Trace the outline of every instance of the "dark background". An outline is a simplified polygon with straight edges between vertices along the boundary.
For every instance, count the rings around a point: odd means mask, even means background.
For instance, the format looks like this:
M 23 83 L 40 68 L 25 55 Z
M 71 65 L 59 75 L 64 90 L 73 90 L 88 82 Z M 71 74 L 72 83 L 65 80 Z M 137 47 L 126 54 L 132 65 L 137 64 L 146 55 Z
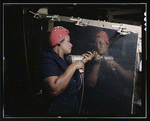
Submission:
M 3 9 L 4 39 L 3 41 L 4 45 L 3 49 L 5 58 L 4 65 L 4 76 L 2 84 L 3 93 L 2 97 L 2 101 L 4 106 L 4 112 L 6 118 L 8 116 L 11 117 L 34 116 L 39 114 L 39 102 L 35 94 L 39 91 L 40 87 L 37 83 L 40 83 L 38 75 L 36 71 L 37 65 L 37 61 L 40 53 L 50 47 L 43 48 L 47 45 L 46 42 L 48 38 L 49 32 L 47 32 L 48 26 L 47 20 L 41 20 L 33 19 L 33 14 L 29 13 L 29 9 L 30 10 L 36 13 L 39 8 L 44 7 L 48 7 L 49 11 L 48 12 L 55 15 L 80 17 L 83 18 L 97 20 L 104 20 L 108 21 L 108 9 L 112 9 L 112 11 L 117 8 L 119 10 L 123 9 L 127 10 L 136 9 L 141 9 L 143 13 L 137 13 L 135 14 L 114 16 L 115 18 L 120 19 L 129 20 L 132 22 L 127 24 L 142 25 L 143 23 L 143 17 L 144 5 L 114 4 L 115 5 L 109 4 L 102 5 L 100 4 L 96 4 L 92 5 L 88 4 L 84 5 L 84 4 L 75 5 L 71 4 L 58 4 L 42 5 L 38 4 L 38 5 L 31 4 L 25 5 L 27 4 L 4 4 Z M 41 32 L 41 25 L 45 26 Z M 43 33 L 47 33 L 44 35 L 43 37 Z M 24 15 L 23 13 L 24 10 Z M 111 21 L 114 22 L 116 21 Z

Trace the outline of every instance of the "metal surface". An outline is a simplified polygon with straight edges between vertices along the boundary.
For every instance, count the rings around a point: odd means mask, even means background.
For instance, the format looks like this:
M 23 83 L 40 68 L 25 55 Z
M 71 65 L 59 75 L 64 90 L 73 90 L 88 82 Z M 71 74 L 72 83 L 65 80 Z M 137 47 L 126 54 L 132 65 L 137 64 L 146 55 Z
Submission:
M 99 96 L 97 98 L 93 99 L 95 102 L 99 101 L 99 103 L 96 103 L 92 102 L 92 108 L 94 109 L 94 104 L 101 104 L 99 108 L 104 104 L 105 106 L 103 110 L 119 109 L 115 113 L 126 115 L 130 114 L 134 114 L 135 93 L 135 89 L 137 78 L 137 72 L 139 68 L 142 72 L 141 65 L 141 60 L 140 55 L 142 52 L 141 30 L 141 26 L 136 26 L 132 25 L 109 22 L 97 20 L 84 19 L 79 17 L 76 18 L 57 15 L 45 15 L 47 16 L 42 16 L 43 18 L 41 19 L 48 19 L 48 21 L 52 21 L 54 22 L 54 26 L 59 25 L 63 26 L 69 30 L 70 32 L 71 43 L 73 44 L 73 48 L 72 53 L 74 55 L 80 55 L 88 50 L 92 51 L 94 47 L 94 42 L 93 37 L 96 33 L 100 31 L 104 31 L 108 34 L 109 42 L 110 42 L 109 53 L 115 62 L 120 64 L 123 69 L 125 70 L 129 70 L 133 73 L 134 77 L 129 81 L 124 80 L 126 79 L 120 79 L 123 78 L 117 74 L 119 74 L 116 70 L 116 69 L 111 72 L 110 73 L 107 69 L 107 72 L 110 77 L 109 79 L 104 77 L 102 81 L 98 83 L 98 87 L 100 87 L 96 90 L 99 92 L 104 92 L 103 94 L 101 93 L 97 95 L 97 92 L 91 92 L 92 96 Z M 87 103 L 90 104 L 89 100 L 85 99 L 83 103 Z M 89 70 L 88 66 L 86 71 L 90 72 L 90 68 Z M 103 97 L 103 101 L 99 98 L 100 96 Z M 98 113 L 102 115 L 103 112 L 99 111 L 101 112 Z M 85 94 L 85 95 L 88 93 L 86 89 Z M 94 110 L 90 109 L 88 109 L 92 112 Z M 116 105 L 117 102 L 119 102 L 119 105 Z M 111 105 L 113 101 L 114 103 L 115 104 Z M 109 99 L 111 100 L 107 100 L 107 98 Z M 121 111 L 124 110 L 124 112 Z M 85 81 L 86 83 L 86 78 Z

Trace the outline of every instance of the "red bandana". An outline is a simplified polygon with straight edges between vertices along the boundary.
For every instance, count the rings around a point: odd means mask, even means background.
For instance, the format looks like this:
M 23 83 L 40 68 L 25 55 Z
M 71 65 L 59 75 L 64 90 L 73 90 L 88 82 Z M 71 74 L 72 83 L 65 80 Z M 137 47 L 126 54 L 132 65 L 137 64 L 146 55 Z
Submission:
M 98 36 L 104 39 L 109 46 L 109 44 L 108 37 L 106 33 L 107 32 L 102 31 L 96 34 L 96 36 Z
M 65 28 L 61 26 L 56 26 L 56 28 L 55 26 L 51 32 L 49 39 L 51 46 L 54 46 L 58 44 L 68 35 L 69 31 Z

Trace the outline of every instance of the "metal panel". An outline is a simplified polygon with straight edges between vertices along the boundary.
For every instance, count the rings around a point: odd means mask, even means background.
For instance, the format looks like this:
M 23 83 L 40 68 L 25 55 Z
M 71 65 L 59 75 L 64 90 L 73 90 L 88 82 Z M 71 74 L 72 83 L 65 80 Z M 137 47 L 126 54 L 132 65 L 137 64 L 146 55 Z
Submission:
M 135 89 L 137 78 L 137 73 L 138 69 L 142 70 L 140 65 L 141 61 L 139 54 L 142 53 L 141 38 L 141 26 L 136 26 L 125 24 L 120 24 L 116 23 L 97 20 L 84 19 L 79 17 L 78 18 L 70 17 L 55 15 L 42 15 L 42 14 L 38 16 L 34 16 L 34 18 L 47 19 L 54 22 L 54 26 L 59 25 L 63 26 L 68 29 L 69 29 L 70 33 L 71 40 L 73 47 L 72 54 L 82 54 L 88 50 L 92 51 L 95 47 L 93 36 L 100 31 L 104 31 L 108 34 L 109 42 L 110 40 L 109 54 L 113 57 L 115 62 L 119 64 L 124 71 L 130 70 L 133 74 L 133 78 L 129 80 L 124 78 L 123 79 L 123 75 L 119 75 L 119 72 L 115 70 L 111 71 L 105 68 L 104 67 L 105 73 L 97 78 L 103 78 L 102 81 L 99 81 L 94 89 L 89 86 L 86 80 L 91 71 L 92 63 L 86 65 L 85 78 L 85 83 L 87 83 L 85 88 L 84 103 L 82 109 L 82 113 L 87 114 L 93 114 L 97 112 L 98 116 L 125 115 L 133 114 L 134 103 L 135 99 Z M 51 26 L 49 23 L 49 29 Z
M 55 26 L 57 25 L 61 25 L 69 29 L 70 33 L 71 41 L 73 45 L 72 55 L 73 54 L 81 54 L 87 51 L 88 50 L 92 51 L 94 47 L 94 41 L 93 39 L 94 35 L 100 31 L 104 31 L 108 34 L 109 42 L 110 40 L 109 54 L 113 57 L 115 62 L 119 64 L 125 71 L 130 70 L 134 76 L 131 80 L 126 79 L 122 78 L 117 71 L 110 71 L 106 72 L 106 76 L 105 73 L 102 78 L 104 79 L 100 82 L 97 82 L 97 86 L 94 88 L 89 88 L 89 86 L 86 86 L 85 89 L 84 102 L 83 107 L 84 113 L 94 114 L 94 116 L 97 112 L 99 116 L 122 115 L 126 115 L 133 114 L 133 108 L 135 96 L 135 86 L 137 78 L 136 76 L 137 70 L 137 66 L 138 66 L 137 62 L 139 62 L 138 58 L 139 50 L 141 50 L 139 43 L 141 42 L 141 35 L 140 31 L 142 27 L 123 24 L 112 23 L 101 21 L 87 20 L 83 19 L 81 24 L 81 20 L 78 24 L 79 26 L 76 24 L 61 22 L 55 22 Z M 90 69 L 92 68 L 92 63 L 88 63 L 86 66 L 85 77 L 85 83 L 87 83 L 87 78 L 91 71 Z M 86 23 L 88 22 L 88 26 L 83 26 L 83 20 L 85 24 Z M 124 27 L 126 31 L 118 31 L 124 29 Z M 81 19 L 77 18 L 76 21 Z M 108 74 L 109 78 L 107 76 Z

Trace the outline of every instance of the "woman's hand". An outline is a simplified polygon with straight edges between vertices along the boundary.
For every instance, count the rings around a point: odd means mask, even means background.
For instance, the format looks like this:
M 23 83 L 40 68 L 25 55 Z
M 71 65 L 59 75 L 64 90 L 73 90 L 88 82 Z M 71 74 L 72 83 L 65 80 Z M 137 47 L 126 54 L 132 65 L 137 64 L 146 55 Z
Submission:
M 107 62 L 107 66 L 113 70 L 118 70 L 119 73 L 128 80 L 131 81 L 132 81 L 134 76 L 132 71 L 130 70 L 126 70 L 120 65 L 113 60 L 111 60 Z
M 116 69 L 119 65 L 113 60 L 109 60 L 111 61 L 107 61 L 107 66 L 112 69 Z
M 80 61 L 77 61 L 72 64 L 74 65 L 76 69 L 83 69 L 84 71 L 84 63 Z
M 92 60 L 92 59 L 95 55 L 96 54 L 89 51 L 86 52 L 88 53 L 83 53 L 82 55 L 84 58 L 82 61 L 84 64 Z
M 101 62 L 101 58 L 97 51 L 94 51 L 94 56 L 95 54 L 94 59 L 96 61 L 97 61 Z

